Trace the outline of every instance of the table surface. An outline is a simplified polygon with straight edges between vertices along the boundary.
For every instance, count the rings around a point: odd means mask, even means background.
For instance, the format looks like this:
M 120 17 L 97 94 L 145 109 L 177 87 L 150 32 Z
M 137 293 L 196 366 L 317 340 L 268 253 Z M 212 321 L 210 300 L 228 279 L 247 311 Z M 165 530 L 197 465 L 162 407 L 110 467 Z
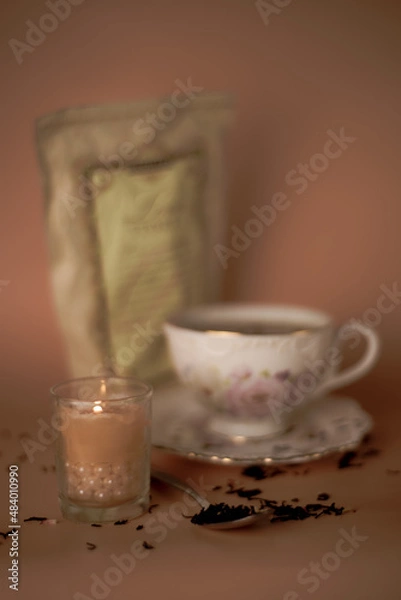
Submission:
M 209 598 L 219 600 L 298 600 L 310 597 L 328 600 L 398 600 L 401 596 L 401 472 L 401 437 L 398 432 L 401 412 L 395 391 L 400 380 L 396 368 L 390 374 L 378 376 L 351 389 L 353 395 L 375 419 L 375 428 L 370 441 L 360 449 L 360 454 L 368 448 L 377 448 L 379 453 L 361 458 L 362 465 L 338 470 L 338 456 L 287 469 L 279 475 L 256 482 L 242 474 L 241 468 L 205 464 L 154 452 L 154 464 L 184 479 L 189 478 L 207 490 L 211 501 L 242 502 L 239 498 L 226 494 L 228 481 L 247 488 L 261 487 L 263 497 L 279 501 L 299 498 L 301 504 L 315 502 L 319 493 L 326 492 L 335 503 L 350 510 L 342 516 L 325 516 L 299 521 L 280 522 L 227 532 L 207 531 L 192 524 L 181 515 L 183 493 L 165 486 L 152 487 L 152 503 L 157 505 L 152 512 L 122 526 L 111 525 L 95 528 L 63 521 L 58 508 L 56 481 L 53 469 L 53 444 L 36 448 L 31 461 L 27 460 L 20 437 L 24 432 L 37 441 L 42 419 L 49 423 L 50 411 L 47 402 L 34 400 L 45 397 L 45 381 L 19 383 L 16 387 L 4 379 L 5 393 L 0 415 L 0 455 L 2 479 L 0 505 L 0 531 L 6 531 L 8 526 L 7 473 L 9 464 L 19 463 L 20 482 L 19 579 L 19 598 L 66 599 L 122 599 L 146 597 L 151 600 L 166 596 L 180 600 Z M 0 537 L 1 578 L 0 598 L 11 597 L 6 575 L 11 562 L 9 551 L 11 540 Z M 58 520 L 54 525 L 22 521 L 30 516 L 41 516 Z M 124 574 L 114 561 L 125 554 Z M 141 546 L 145 540 L 154 547 L 147 551 Z M 27 393 L 34 395 L 32 403 L 25 402 Z M 91 550 L 87 546 L 88 541 L 97 547 Z M 348 537 L 354 542 L 340 542 Z

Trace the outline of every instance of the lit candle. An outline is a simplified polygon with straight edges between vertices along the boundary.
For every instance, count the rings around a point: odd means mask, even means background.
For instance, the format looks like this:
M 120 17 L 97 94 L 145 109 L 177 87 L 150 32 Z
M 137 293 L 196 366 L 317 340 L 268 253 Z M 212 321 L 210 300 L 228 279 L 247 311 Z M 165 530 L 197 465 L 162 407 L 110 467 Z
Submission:
M 95 405 L 90 413 L 75 411 L 69 416 L 69 425 L 64 433 L 65 455 L 68 486 L 68 497 L 72 500 L 92 506 L 110 506 L 127 501 L 138 494 L 141 487 L 142 463 L 144 456 L 146 422 L 142 411 L 134 406 L 130 407 L 130 414 L 119 415 L 107 412 L 99 405 Z
M 149 489 L 149 446 L 150 426 L 149 403 L 150 392 L 145 393 L 145 402 L 128 396 L 127 390 L 116 390 L 116 382 L 120 378 L 112 378 L 113 384 L 106 386 L 106 382 L 102 381 L 93 401 L 61 401 L 59 405 L 60 416 L 67 425 L 60 433 L 59 447 L 60 451 L 59 463 L 63 484 L 61 503 L 65 502 L 89 509 L 103 509 L 113 508 L 131 503 L 144 496 L 144 491 Z M 99 520 L 104 520 L 104 513 L 100 514 Z M 126 387 L 126 377 L 121 379 Z

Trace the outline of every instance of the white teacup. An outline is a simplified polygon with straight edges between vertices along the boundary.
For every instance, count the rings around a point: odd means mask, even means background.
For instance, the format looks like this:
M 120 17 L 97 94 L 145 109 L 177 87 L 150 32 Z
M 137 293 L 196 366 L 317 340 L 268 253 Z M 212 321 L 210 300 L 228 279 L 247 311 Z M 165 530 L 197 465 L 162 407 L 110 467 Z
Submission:
M 357 322 L 338 328 L 329 314 L 313 309 L 287 305 L 263 305 L 222 303 L 194 307 L 170 318 L 164 326 L 174 367 L 182 383 L 198 391 L 200 400 L 212 408 L 209 426 L 215 431 L 232 436 L 265 436 L 276 435 L 286 430 L 296 420 L 298 411 L 311 401 L 334 389 L 347 385 L 364 376 L 373 366 L 380 353 L 380 341 L 375 331 Z M 367 343 L 364 355 L 355 365 L 339 371 L 342 360 L 342 342 L 355 337 L 355 331 L 363 335 Z

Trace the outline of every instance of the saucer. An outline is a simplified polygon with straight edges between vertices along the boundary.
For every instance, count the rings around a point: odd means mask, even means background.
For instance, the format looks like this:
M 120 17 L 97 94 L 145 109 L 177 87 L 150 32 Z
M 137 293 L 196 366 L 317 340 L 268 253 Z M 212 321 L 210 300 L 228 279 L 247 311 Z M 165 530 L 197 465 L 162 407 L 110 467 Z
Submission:
M 319 459 L 332 453 L 348 451 L 358 446 L 364 437 L 373 428 L 373 420 L 354 399 L 344 396 L 330 395 L 312 403 L 306 408 L 292 429 L 274 438 L 245 438 L 241 436 L 230 438 L 211 432 L 207 425 L 211 413 L 195 399 L 194 393 L 177 382 L 173 382 L 155 389 L 153 402 L 152 443 L 155 448 L 191 459 L 221 464 L 241 464 L 246 465 L 256 463 L 281 464 L 300 463 Z

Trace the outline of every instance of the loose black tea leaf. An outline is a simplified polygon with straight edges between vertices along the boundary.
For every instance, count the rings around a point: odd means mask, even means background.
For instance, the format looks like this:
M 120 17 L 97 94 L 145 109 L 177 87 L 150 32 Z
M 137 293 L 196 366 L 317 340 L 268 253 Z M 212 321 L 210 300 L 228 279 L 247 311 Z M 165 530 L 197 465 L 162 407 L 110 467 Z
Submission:
M 262 480 L 266 478 L 265 474 L 265 470 L 262 466 L 256 465 L 252 465 L 248 467 L 247 467 L 242 470 L 242 474 L 245 476 L 250 477 L 256 480 Z
M 86 543 L 88 550 L 93 550 L 97 548 L 98 547 L 94 544 L 90 542 L 86 542 Z
M 317 518 L 323 515 L 330 515 L 339 516 L 344 514 L 344 507 L 337 507 L 334 502 L 331 504 L 311 503 L 304 506 L 294 506 L 285 502 L 280 504 L 276 501 L 262 498 L 258 498 L 261 510 L 267 508 L 271 509 L 271 515 L 270 522 L 300 521 L 309 518 Z M 198 525 L 205 525 L 230 521 L 259 513 L 253 506 L 230 506 L 225 503 L 211 504 L 207 509 L 203 509 L 191 518 L 191 522 Z M 294 502 L 299 500 L 295 497 Z
M 114 525 L 125 525 L 128 521 L 128 519 L 122 519 L 124 520 L 119 520 L 114 523 Z
M 400 470 L 398 469 L 386 469 L 386 473 L 389 475 L 398 475 L 400 472 Z
M 299 498 L 294 498 L 290 500 L 292 501 L 290 502 L 298 503 L 299 502 Z
M 334 502 L 330 505 L 326 505 L 318 503 L 308 504 L 304 507 L 300 506 L 294 506 L 283 503 L 279 505 L 274 501 L 262 500 L 262 507 L 268 507 L 272 509 L 273 516 L 270 520 L 271 523 L 278 522 L 304 520 L 312 517 L 317 518 L 324 514 L 337 516 L 342 515 L 344 511 L 344 507 L 337 507 Z
M 228 483 L 228 490 L 225 492 L 228 494 L 236 494 L 240 497 L 243 498 L 247 498 L 248 500 L 260 495 L 262 492 L 262 490 L 258 488 L 252 489 L 244 489 L 243 487 L 239 488 L 235 488 L 233 484 L 232 483 Z
M 321 493 L 317 496 L 317 500 L 320 501 L 327 501 L 330 497 L 330 495 L 326 493 Z
M 305 507 L 307 511 L 319 511 L 322 507 L 323 505 L 315 503 L 310 503 L 305 506 Z
M 93 527 L 98 527 L 98 528 L 103 526 L 100 524 L 95 523 L 90 525 Z
M 340 459 L 338 463 L 338 469 L 353 467 L 359 467 L 363 466 L 364 462 L 355 462 L 355 458 L 366 458 L 376 456 L 382 452 L 377 448 L 371 447 L 364 450 L 362 449 L 359 454 L 355 451 L 350 451 L 345 453 Z M 365 446 L 372 440 L 368 438 L 364 438 L 363 442 Z
M 43 522 L 47 520 L 47 517 L 40 517 L 32 516 L 32 517 L 24 519 L 24 522 L 28 522 L 33 521 Z
M 145 527 L 142 525 L 138 525 L 136 528 L 137 531 L 141 530 Z
M 0 532 L 0 536 L 1 536 L 5 539 L 7 539 L 8 536 L 11 535 L 11 530 L 8 532 Z
M 217 491 L 221 489 L 223 487 L 220 485 L 215 485 L 212 489 L 212 491 Z
M 145 549 L 150 549 L 148 550 L 154 549 L 154 546 L 150 544 L 146 541 L 144 541 L 143 544 L 142 544 Z
M 278 475 L 286 473 L 286 471 L 280 468 L 276 467 L 270 467 L 259 465 L 251 465 L 243 469 L 242 474 L 248 477 L 252 478 L 256 480 L 261 480 L 274 477 Z
M 220 523 L 238 519 L 255 514 L 255 510 L 253 506 L 237 505 L 239 506 L 231 506 L 225 503 L 220 503 L 216 504 L 210 504 L 207 509 L 202 508 L 200 512 L 191 517 L 191 521 L 193 524 L 202 525 Z
M 148 510 L 149 514 L 152 513 L 152 510 L 160 505 L 158 504 L 153 504 L 151 505 L 150 505 Z
M 352 461 L 357 457 L 357 453 L 354 451 L 348 451 L 339 459 L 338 464 L 338 468 L 340 469 L 352 467 L 358 467 L 362 466 L 362 463 L 353 463 Z

